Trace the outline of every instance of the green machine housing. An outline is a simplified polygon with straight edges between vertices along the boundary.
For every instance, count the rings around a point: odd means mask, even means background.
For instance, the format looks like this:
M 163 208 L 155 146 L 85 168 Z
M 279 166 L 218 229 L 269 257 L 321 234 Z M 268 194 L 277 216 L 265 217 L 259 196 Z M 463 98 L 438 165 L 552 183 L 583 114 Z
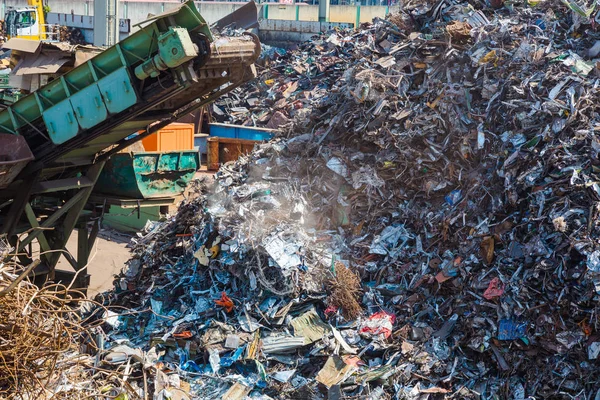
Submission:
M 140 24 L 138 31 L 34 92 L 23 97 L 0 112 L 0 239 L 11 244 L 24 266 L 40 260 L 39 272 L 54 277 L 56 263 L 62 253 L 77 272 L 87 265 L 89 250 L 97 234 L 99 217 L 83 212 L 92 190 L 107 160 L 128 146 L 215 99 L 256 76 L 254 64 L 260 53 L 260 43 L 255 35 L 249 34 L 233 37 L 214 37 L 205 21 L 195 7 L 192 0 Z M 80 228 L 77 256 L 72 255 L 64 247 L 75 226 Z M 249 3 L 243 8 L 256 19 L 256 5 Z

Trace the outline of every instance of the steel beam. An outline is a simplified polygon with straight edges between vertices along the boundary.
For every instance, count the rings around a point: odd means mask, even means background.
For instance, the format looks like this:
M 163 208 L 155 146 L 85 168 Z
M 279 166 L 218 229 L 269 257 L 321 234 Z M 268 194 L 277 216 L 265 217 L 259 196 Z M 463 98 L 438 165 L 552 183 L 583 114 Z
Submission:
M 49 193 L 54 192 L 67 190 L 78 189 L 89 187 L 93 187 L 95 183 L 86 177 L 78 177 L 76 178 L 71 178 L 48 181 L 36 183 L 32 189 L 32 193 L 37 194 Z
M 55 222 L 72 208 L 76 206 L 85 195 L 85 191 L 89 189 L 86 188 L 81 190 L 77 193 L 70 199 L 60 208 L 40 224 L 40 228 L 52 228 Z M 19 247 L 19 252 L 26 246 L 38 237 L 44 230 L 36 229 L 27 236 L 24 240 L 20 242 Z
M 40 230 L 40 233 L 38 237 L 38 241 L 40 246 L 41 258 L 48 263 L 51 250 L 52 250 L 44 234 L 43 230 L 39 229 L 40 227 L 39 223 L 35 214 L 30 204 L 28 202 L 25 207 L 25 214 L 31 226 L 35 230 Z
M 88 234 L 88 229 L 86 221 L 81 221 L 83 222 L 79 225 L 78 234 L 77 262 L 79 267 L 75 269 L 76 271 L 82 268 L 88 264 L 90 251 L 91 249 L 89 245 Z
M 16 195 L 2 226 L 0 229 L 0 234 L 5 234 L 9 237 L 15 234 L 16 227 L 30 199 L 32 189 L 41 171 L 36 171 L 27 176 L 20 188 L 20 190 Z
M 60 248 L 64 248 L 79 218 L 81 212 L 85 206 L 93 189 L 93 185 L 80 189 L 77 194 L 81 195 L 68 211 L 62 224 L 62 230 L 63 234 L 56 247 Z M 89 180 L 95 184 L 105 164 L 105 161 L 100 161 L 90 167 L 85 175 Z M 60 253 L 52 256 L 49 265 L 51 270 L 53 271 L 60 257 Z M 83 268 L 87 265 L 79 265 L 78 262 L 77 271 Z

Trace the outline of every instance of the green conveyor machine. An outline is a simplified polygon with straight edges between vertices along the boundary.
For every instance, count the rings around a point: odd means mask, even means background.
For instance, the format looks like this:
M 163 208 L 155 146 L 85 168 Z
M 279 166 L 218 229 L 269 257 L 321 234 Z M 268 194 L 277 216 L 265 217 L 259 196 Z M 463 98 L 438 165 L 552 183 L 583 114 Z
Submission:
M 10 254 L 17 254 L 23 266 L 36 266 L 34 273 L 55 278 L 55 265 L 62 253 L 77 273 L 79 287 L 86 287 L 85 271 L 80 271 L 87 265 L 90 249 L 98 232 L 98 219 L 81 221 L 82 212 L 105 163 L 112 155 L 217 98 L 256 76 L 254 64 L 260 53 L 260 44 L 257 37 L 249 33 L 233 37 L 215 37 L 191 0 L 171 11 L 155 16 L 141 24 L 138 31 L 84 63 L 16 102 L 0 112 L 0 248 L 11 247 Z M 64 248 L 74 227 L 79 227 L 78 250 L 75 257 Z M 246 15 L 256 15 L 256 6 L 252 2 L 245 6 Z

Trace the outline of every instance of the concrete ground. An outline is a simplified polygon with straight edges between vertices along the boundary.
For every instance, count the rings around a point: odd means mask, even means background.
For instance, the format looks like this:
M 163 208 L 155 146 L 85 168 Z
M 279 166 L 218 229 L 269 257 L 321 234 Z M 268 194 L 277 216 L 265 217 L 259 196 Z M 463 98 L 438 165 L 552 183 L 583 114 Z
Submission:
M 114 231 L 109 231 L 105 230 L 100 233 L 90 254 L 90 258 L 88 266 L 88 272 L 91 276 L 91 282 L 88 291 L 88 295 L 91 299 L 98 293 L 112 289 L 113 285 L 113 276 L 121 271 L 125 266 L 126 261 L 130 258 L 129 249 L 125 247 L 129 241 L 130 236 Z M 77 231 L 74 231 L 67 244 L 67 248 L 76 258 L 77 250 Z M 72 270 L 71 266 L 62 256 L 56 268 L 60 270 Z

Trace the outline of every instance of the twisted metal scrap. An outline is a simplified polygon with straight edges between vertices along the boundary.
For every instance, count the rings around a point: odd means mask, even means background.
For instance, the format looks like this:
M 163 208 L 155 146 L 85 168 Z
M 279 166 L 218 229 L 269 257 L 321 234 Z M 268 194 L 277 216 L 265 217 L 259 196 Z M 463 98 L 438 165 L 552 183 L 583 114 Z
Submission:
M 122 373 L 115 371 L 105 371 L 94 367 L 93 358 L 80 352 L 80 346 L 85 343 L 91 350 L 96 348 L 91 333 L 97 323 L 89 324 L 79 311 L 79 302 L 88 301 L 83 294 L 59 284 L 50 284 L 40 288 L 27 280 L 17 281 L 22 268 L 13 263 L 0 263 L 0 398 L 17 399 L 31 399 L 88 398 L 98 395 L 102 397 L 114 397 L 121 390 L 112 390 L 123 385 Z
M 15 278 L 13 274 L 16 270 L 15 265 L 5 264 L 0 271 L 0 288 L 3 289 L 0 298 L 0 393 L 13 397 L 21 391 L 34 398 L 42 396 L 43 388 L 54 376 L 56 364 L 64 353 L 78 349 L 76 337 L 85 331 L 80 325 L 80 318 L 68 304 L 67 289 L 60 285 L 52 285 L 39 289 L 29 281 L 22 281 L 14 285 Z

